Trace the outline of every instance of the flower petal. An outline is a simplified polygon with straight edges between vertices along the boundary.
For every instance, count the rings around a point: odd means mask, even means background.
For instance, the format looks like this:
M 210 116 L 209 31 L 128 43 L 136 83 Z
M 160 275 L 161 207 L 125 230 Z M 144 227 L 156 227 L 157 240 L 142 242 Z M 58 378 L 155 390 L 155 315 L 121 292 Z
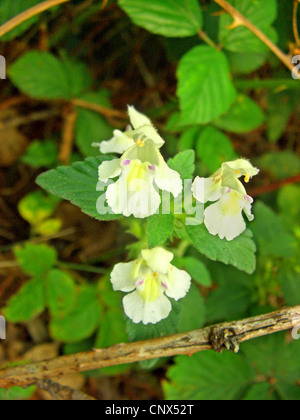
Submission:
M 167 297 L 163 294 L 155 300 L 151 302 L 145 302 L 136 290 L 134 292 L 127 295 L 123 298 L 123 302 L 124 310 L 126 314 L 134 323 L 138 323 L 142 321 L 145 325 L 150 323 L 155 324 L 163 319 L 167 318 L 171 311 L 172 306 Z
M 196 177 L 193 183 L 192 188 L 193 196 L 201 203 L 205 203 L 208 201 L 215 201 L 219 199 L 224 191 L 224 187 L 222 187 L 221 181 L 217 182 L 212 178 L 206 178 Z
M 120 263 L 115 265 L 111 274 L 111 282 L 115 291 L 130 292 L 135 289 L 136 285 L 136 272 L 138 264 L 138 260 L 127 263 Z
M 172 253 L 160 247 L 155 248 L 141 251 L 142 256 L 145 261 L 150 268 L 155 272 L 163 274 L 167 274 L 169 269 L 170 262 L 173 260 L 174 256 Z
M 105 161 L 99 166 L 98 170 L 99 180 L 105 183 L 107 182 L 109 178 L 114 178 L 118 176 L 121 172 L 120 159 L 114 159 L 109 161 Z
M 111 140 L 106 141 L 102 141 L 100 144 L 100 152 L 104 154 L 109 153 L 116 153 L 121 154 L 129 148 L 134 145 L 134 140 L 130 137 L 124 133 L 119 130 L 116 130 L 113 132 L 114 136 Z
M 247 227 L 242 215 L 242 210 L 244 206 L 241 200 L 238 199 L 238 194 L 234 193 L 230 193 L 226 196 L 222 196 L 220 200 L 207 208 L 204 213 L 204 223 L 208 230 L 213 235 L 218 235 L 222 239 L 226 238 L 229 242 L 241 234 Z
M 167 287 L 165 292 L 167 296 L 175 299 L 176 301 L 182 298 L 186 295 L 190 288 L 191 282 L 191 277 L 185 270 L 179 270 L 176 266 L 170 265 L 166 283 L 165 284 Z
M 155 182 L 159 189 L 172 193 L 175 198 L 179 196 L 182 191 L 183 187 L 183 183 L 179 173 L 172 169 L 168 167 L 168 166 L 160 154 L 160 159 L 159 163 L 158 170 L 155 176 Z
M 128 106 L 128 111 L 131 123 L 136 133 L 142 137 L 144 136 L 149 139 L 153 141 L 158 148 L 162 147 L 165 142 L 158 133 L 152 123 L 150 119 L 143 114 L 139 112 L 132 106 Z

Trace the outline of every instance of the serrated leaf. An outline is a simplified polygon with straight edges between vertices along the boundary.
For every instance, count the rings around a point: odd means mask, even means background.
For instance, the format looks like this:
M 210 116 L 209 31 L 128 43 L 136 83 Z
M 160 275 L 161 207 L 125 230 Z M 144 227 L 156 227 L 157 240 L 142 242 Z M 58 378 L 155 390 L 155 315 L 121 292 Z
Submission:
M 47 302 L 50 310 L 53 317 L 64 317 L 70 313 L 74 306 L 76 299 L 76 291 L 75 284 L 71 276 L 68 274 L 59 270 L 52 270 L 47 277 L 45 284 L 47 291 Z
M 199 159 L 205 163 L 209 170 L 213 173 L 220 168 L 222 163 L 226 161 L 230 161 L 236 159 L 237 157 L 231 142 L 229 138 L 225 134 L 213 127 L 208 126 L 201 132 L 196 140 L 196 152 Z
M 167 241 L 168 237 L 172 234 L 174 227 L 175 218 L 173 214 L 156 214 L 148 218 L 147 234 L 148 244 L 150 248 L 151 248 L 163 245 Z
M 39 245 L 36 245 L 28 243 L 24 247 L 20 248 L 16 248 L 14 252 L 19 263 L 24 272 L 29 275 L 37 277 L 44 277 L 49 271 L 56 263 L 57 259 L 57 254 L 55 248 L 43 244 Z
M 250 365 L 242 356 L 233 354 L 228 352 L 222 354 L 218 354 L 212 351 L 208 351 L 195 354 L 190 357 L 184 356 L 180 356 L 175 359 L 175 365 L 169 369 L 168 374 L 169 382 L 164 382 L 164 389 L 167 400 L 229 400 L 240 399 L 255 376 L 254 372 Z
M 119 4 L 130 17 L 134 23 L 146 29 L 151 32 L 168 37 L 186 37 L 196 35 L 198 30 L 202 28 L 203 22 L 202 12 L 197 0 L 154 0 L 150 1 L 146 0 L 119 0 Z
M 105 203 L 104 187 L 101 191 L 97 191 L 98 179 L 98 167 L 103 161 L 113 159 L 109 156 L 101 156 L 96 158 L 89 158 L 82 162 L 77 162 L 70 166 L 66 167 L 60 167 L 54 170 L 49 171 L 42 174 L 37 178 L 37 184 L 48 191 L 62 198 L 67 200 L 80 207 L 82 211 L 90 216 L 100 220 L 111 220 L 119 218 L 119 215 L 109 214 L 110 209 Z M 99 214 L 98 210 L 103 213 Z
M 16 323 L 19 322 L 25 322 L 30 320 L 41 314 L 45 308 L 45 304 L 44 287 L 42 279 L 37 278 L 26 283 L 17 294 L 12 297 L 8 303 L 4 310 L 5 316 L 8 321 Z
M 265 115 L 261 109 L 253 100 L 246 96 L 242 94 L 238 96 L 237 101 L 232 106 L 227 113 L 214 122 L 215 126 L 230 132 L 239 133 L 249 132 L 260 127 L 265 120 Z
M 177 93 L 180 99 L 180 107 L 182 112 L 181 119 L 181 123 L 186 125 L 201 124 L 205 124 L 215 120 L 228 110 L 236 98 L 236 91 L 230 77 L 230 69 L 228 61 L 224 53 L 208 46 L 197 46 L 191 50 L 181 59 L 178 70 L 178 77 L 179 81 Z
M 276 400 L 276 395 L 275 397 L 274 391 L 269 383 L 265 382 L 264 382 L 253 385 L 251 388 L 247 393 L 243 400 L 247 401 L 259 401 Z
M 228 14 L 222 14 L 220 21 L 220 26 L 219 37 L 221 44 L 228 50 L 243 53 L 247 50 L 247 53 L 258 53 L 266 51 L 266 45 L 247 28 L 242 25 L 232 28 L 233 18 Z M 276 41 L 277 37 L 275 30 L 270 26 L 275 21 L 277 13 L 277 4 L 276 0 L 231 0 L 230 4 L 257 27 L 263 31 L 266 35 L 274 41 Z
M 172 169 L 178 172 L 183 180 L 186 179 L 192 179 L 195 168 L 195 152 L 192 150 L 185 150 L 185 151 L 178 153 L 175 157 L 168 160 L 168 166 Z
M 251 274 L 255 271 L 256 265 L 256 259 L 255 255 L 256 247 L 254 241 L 253 242 L 251 232 L 247 231 L 238 237 L 231 241 L 227 241 L 226 239 L 221 240 L 218 236 L 212 236 L 207 230 L 204 225 L 199 225 L 197 226 L 186 226 L 186 230 L 188 235 L 196 249 L 213 261 L 220 261 L 226 264 L 232 265 L 240 270 Z
M 65 317 L 53 318 L 50 325 L 51 334 L 54 339 L 69 343 L 77 342 L 85 339 L 91 336 L 96 330 L 99 324 L 101 314 L 99 301 L 98 301 L 95 288 L 90 286 L 83 286 L 78 294 L 73 310 Z

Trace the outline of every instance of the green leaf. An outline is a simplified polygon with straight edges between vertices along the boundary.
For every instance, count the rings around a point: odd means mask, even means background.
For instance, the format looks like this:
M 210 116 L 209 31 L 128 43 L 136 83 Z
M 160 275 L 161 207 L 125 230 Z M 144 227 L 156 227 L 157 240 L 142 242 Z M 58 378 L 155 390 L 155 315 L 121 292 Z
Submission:
M 175 157 L 168 160 L 168 166 L 179 173 L 182 179 L 192 179 L 195 168 L 195 152 L 192 150 L 185 150 L 185 151 L 178 153 Z
M 230 77 L 230 69 L 228 61 L 224 53 L 214 48 L 206 46 L 197 46 L 191 50 L 181 59 L 178 70 L 178 77 L 179 81 L 178 88 L 178 92 L 182 114 L 181 119 L 181 123 L 186 125 L 201 124 L 205 124 L 215 120 L 228 110 L 236 98 L 236 91 L 234 86 Z
M 156 214 L 148 218 L 147 234 L 148 242 L 149 247 L 152 248 L 163 245 L 167 241 L 168 237 L 172 234 L 174 227 L 175 218 L 173 214 Z
M 59 270 L 52 270 L 47 277 L 45 285 L 47 289 L 47 299 L 49 308 L 53 317 L 61 317 L 63 318 L 68 315 L 73 308 L 76 300 L 76 291 L 75 284 L 71 276 L 68 274 Z
M 280 152 L 269 152 L 255 159 L 257 166 L 266 171 L 272 174 L 279 179 L 283 179 L 294 176 L 298 175 L 300 172 L 300 160 L 298 156 L 291 151 L 287 150 Z
M 282 283 L 282 289 L 285 300 L 287 305 L 299 305 L 300 299 L 300 278 L 299 274 L 300 268 L 298 265 L 298 272 L 294 269 L 281 269 L 279 275 L 281 279 Z
M 58 151 L 57 144 L 53 140 L 49 140 L 41 141 L 35 140 L 37 141 L 32 142 L 22 157 L 22 162 L 34 168 L 39 168 L 43 167 L 48 168 L 52 168 L 58 161 Z
M 242 343 L 241 350 L 244 353 L 260 375 L 264 375 L 269 378 L 277 379 L 279 382 L 287 384 L 295 384 L 299 380 L 300 372 L 300 362 L 299 358 L 300 344 L 300 340 L 294 340 L 288 344 L 285 341 L 286 337 L 286 333 L 278 333 L 256 339 L 243 344 Z M 273 387 L 277 388 L 277 382 Z
M 229 321 L 243 317 L 245 313 L 249 308 L 252 302 L 253 291 L 252 288 L 252 278 L 248 278 L 246 274 L 237 272 L 237 270 L 231 268 L 229 271 L 231 275 L 226 283 L 221 284 L 220 287 L 210 293 L 206 301 L 207 313 L 207 320 L 209 323 Z
M 168 37 L 186 37 L 196 35 L 198 30 L 202 28 L 203 22 L 202 12 L 197 0 L 154 0 L 150 1 L 146 0 L 119 0 L 119 4 L 130 17 L 134 23 L 146 29 L 151 32 Z
M 231 241 L 227 241 L 226 239 L 221 240 L 218 236 L 212 236 L 207 230 L 204 225 L 199 225 L 195 226 L 186 226 L 187 233 L 196 249 L 213 261 L 220 261 L 226 264 L 232 265 L 240 270 L 251 274 L 255 271 L 256 265 L 256 259 L 255 255 L 256 247 L 250 231 L 247 231 L 238 237 Z
M 0 25 L 5 23 L 14 17 L 26 10 L 38 4 L 42 0 L 14 0 L 13 2 L 10 0 L 2 0 L 0 7 Z M 20 24 L 15 28 L 0 38 L 2 42 L 11 40 L 20 35 L 25 31 L 31 27 L 39 18 L 38 16 L 34 16 L 24 22 Z
M 213 123 L 217 127 L 231 132 L 238 133 L 250 132 L 260 127 L 265 120 L 265 116 L 263 112 L 259 106 L 251 99 L 242 94 L 237 97 L 237 102 L 235 102 L 227 113 L 219 118 L 219 119 Z
M 80 207 L 82 211 L 90 216 L 100 220 L 111 220 L 119 218 L 120 215 L 110 214 L 109 211 L 112 213 L 105 201 L 104 186 L 98 187 L 98 167 L 103 161 L 113 159 L 109 156 L 102 156 L 95 158 L 89 158 L 82 162 L 77 162 L 70 166 L 66 167 L 60 167 L 54 170 L 49 171 L 42 174 L 37 178 L 37 182 L 41 187 L 58 196 L 71 202 Z M 99 210 L 101 214 L 97 211 Z
M 212 351 L 208 351 L 195 354 L 190 357 L 184 356 L 180 356 L 175 359 L 175 365 L 170 368 L 168 372 L 168 377 L 170 382 L 164 382 L 163 386 L 167 400 L 233 400 L 241 398 L 249 384 L 255 377 L 253 369 L 244 357 L 227 352 L 222 354 L 218 354 Z
M 0 388 L 0 400 L 16 401 L 17 400 L 26 400 L 30 398 L 34 393 L 36 389 L 36 385 L 35 387 L 34 385 L 27 388 L 17 387 L 18 386 L 9 388 L 11 389 L 6 389 Z
M 64 99 L 68 100 L 78 95 L 89 86 L 90 82 L 87 78 L 87 69 L 80 63 L 63 59 L 59 59 L 51 53 L 36 50 L 27 52 L 12 65 L 9 70 L 9 76 L 12 82 L 21 92 L 38 99 Z
M 57 254 L 55 248 L 43 244 L 39 245 L 35 245 L 28 243 L 24 247 L 20 248 L 15 248 L 15 254 L 19 264 L 26 274 L 37 277 L 42 277 L 46 275 L 52 267 L 56 264 L 57 258 Z
M 220 21 L 219 39 L 223 46 L 228 50 L 235 52 L 243 53 L 247 50 L 247 53 L 258 53 L 266 51 L 267 48 L 263 42 L 252 33 L 249 29 L 242 25 L 232 28 L 233 18 L 228 14 L 222 14 Z M 277 4 L 276 0 L 231 0 L 230 4 L 257 27 L 263 31 L 266 35 L 274 41 L 277 39 L 277 35 L 271 25 L 275 21 L 277 13 Z
M 16 323 L 19 322 L 25 322 L 30 320 L 38 316 L 44 311 L 45 307 L 44 286 L 42 281 L 38 278 L 26 283 L 17 294 L 12 297 L 4 309 L 4 314 L 8 321 Z M 36 260 L 34 264 L 37 264 Z
M 264 382 L 253 385 L 249 391 L 243 399 L 243 400 L 247 401 L 259 401 L 276 400 L 274 393 L 270 384 L 266 382 Z
M 181 260 L 182 264 L 181 269 L 183 267 L 191 276 L 198 284 L 206 287 L 210 287 L 212 284 L 212 282 L 210 274 L 207 268 L 203 262 L 193 257 L 186 257 Z
M 292 235 L 289 234 L 278 215 L 270 208 L 262 202 L 256 202 L 254 208 L 255 219 L 251 226 L 260 254 L 264 256 L 283 257 L 288 258 L 294 255 L 297 249 L 296 243 Z
M 291 116 L 295 109 L 298 103 L 298 93 L 293 91 L 285 90 L 282 92 L 270 92 L 268 96 L 268 109 L 267 132 L 268 138 L 271 143 L 276 143 L 281 137 L 284 133 L 286 129 Z
M 287 185 L 280 189 L 277 200 L 281 213 L 281 216 L 287 228 L 293 228 L 295 225 L 300 223 L 300 185 Z
M 222 163 L 226 161 L 234 160 L 237 156 L 230 140 L 225 134 L 213 127 L 208 126 L 200 133 L 196 141 L 196 152 L 199 159 L 203 161 L 210 171 L 213 173 L 220 168 Z
M 179 321 L 177 329 L 178 332 L 183 332 L 190 331 L 202 328 L 204 326 L 205 320 L 206 310 L 204 300 L 201 294 L 197 288 L 193 283 L 190 289 L 186 296 L 182 299 L 181 306 L 181 311 L 179 317 Z
M 108 140 L 112 137 L 113 127 L 109 125 L 106 119 L 101 115 L 93 111 L 79 107 L 77 109 L 77 116 L 75 134 L 75 138 L 76 144 L 83 155 L 87 157 L 99 155 L 99 148 L 91 146 L 94 143 L 98 143 L 104 140 Z M 111 107 L 107 90 L 99 90 L 101 91 L 86 94 L 80 97 L 84 101 L 109 108 Z
M 52 216 L 55 211 L 58 204 L 60 200 L 56 197 L 51 195 L 47 195 L 41 191 L 36 191 L 31 193 L 30 193 L 21 200 L 18 204 L 18 209 L 21 216 L 25 220 L 33 226 L 35 226 L 39 224 L 46 219 Z
M 240 53 L 229 51 L 227 50 L 226 52 L 233 74 L 249 74 L 260 68 L 266 61 L 268 57 L 269 53 L 268 51 L 260 53 L 250 53 L 246 52 Z
M 53 318 L 50 325 L 51 334 L 54 339 L 69 343 L 77 342 L 85 339 L 91 336 L 96 330 L 99 324 L 101 315 L 100 306 L 96 293 L 96 288 L 91 286 L 83 286 L 77 296 L 77 298 L 73 310 L 65 317 Z

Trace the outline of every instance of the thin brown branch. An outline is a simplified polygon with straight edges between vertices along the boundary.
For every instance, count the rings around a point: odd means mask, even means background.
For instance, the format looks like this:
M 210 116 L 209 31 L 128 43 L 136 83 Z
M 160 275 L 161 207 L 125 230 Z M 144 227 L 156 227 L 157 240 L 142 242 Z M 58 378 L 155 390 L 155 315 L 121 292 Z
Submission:
M 94 111 L 108 118 L 128 119 L 128 116 L 126 112 L 124 112 L 117 110 L 112 109 L 96 104 L 80 99 L 73 99 L 71 102 L 73 105 L 87 109 Z
M 0 26 L 0 37 L 1 37 L 16 27 L 34 16 L 38 15 L 44 11 L 49 9 L 57 5 L 70 1 L 71 0 L 47 0 L 46 2 L 40 3 L 16 16 L 7 22 Z
M 61 146 L 59 156 L 59 160 L 63 163 L 61 164 L 68 165 L 73 146 L 75 131 L 75 127 L 77 116 L 77 112 L 75 107 L 71 107 L 70 109 L 66 110 L 64 117 L 64 122 L 62 138 Z
M 293 72 L 293 65 L 289 56 L 282 51 L 257 27 L 230 4 L 225 0 L 213 0 L 218 4 L 227 12 L 233 17 L 234 21 L 232 28 L 239 26 L 245 26 L 267 46 L 285 65 L 289 69 Z
M 297 46 L 300 47 L 300 38 L 298 28 L 297 18 L 298 16 L 298 10 L 299 0 L 294 0 L 293 18 L 293 27 L 294 35 L 296 43 Z
M 0 370 L 0 388 L 8 388 L 14 386 L 27 386 L 37 383 L 41 380 L 60 377 L 67 374 L 92 370 L 101 368 L 157 358 L 179 355 L 191 355 L 198 352 L 212 349 L 219 352 L 226 348 L 235 352 L 239 350 L 240 343 L 262 336 L 291 329 L 300 324 L 300 305 L 283 309 L 267 314 L 234 322 L 220 324 L 202 329 L 144 341 L 129 343 L 121 343 L 108 348 L 96 349 L 91 351 L 59 357 L 54 359 Z
M 256 197 L 262 194 L 263 194 L 279 190 L 282 187 L 286 185 L 298 183 L 300 182 L 300 173 L 299 175 L 293 176 L 281 181 L 279 181 L 266 185 L 261 186 L 253 189 L 249 191 L 249 195 L 252 197 Z

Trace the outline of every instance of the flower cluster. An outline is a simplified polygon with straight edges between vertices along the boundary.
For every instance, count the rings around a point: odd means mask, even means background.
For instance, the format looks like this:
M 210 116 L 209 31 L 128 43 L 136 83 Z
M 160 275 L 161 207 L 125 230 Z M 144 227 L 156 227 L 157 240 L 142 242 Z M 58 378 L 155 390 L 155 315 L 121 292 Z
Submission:
M 159 149 L 163 146 L 164 142 L 157 132 L 148 118 L 142 114 L 136 111 L 134 107 L 129 107 L 128 112 L 132 126 L 124 133 L 118 130 L 114 131 L 114 136 L 111 140 L 100 143 L 100 151 L 103 153 L 109 153 L 114 152 L 122 154 L 121 158 L 103 162 L 99 168 L 99 181 L 106 182 L 111 178 L 119 176 L 119 180 L 112 184 L 107 188 L 106 197 L 108 203 L 115 214 L 122 214 L 127 217 L 131 215 L 137 218 L 144 218 L 156 213 L 160 205 L 161 201 L 160 195 L 156 188 L 170 192 L 175 198 L 181 193 L 183 186 L 180 176 L 177 172 L 169 168 L 162 156 Z
M 129 293 L 123 299 L 123 304 L 126 315 L 136 323 L 142 322 L 145 324 L 152 323 L 156 323 L 168 316 L 172 307 L 168 297 L 178 300 L 184 297 L 190 288 L 191 278 L 188 273 L 173 266 L 171 262 L 174 257 L 172 253 L 162 248 L 158 248 L 143 250 L 137 260 L 127 263 L 120 263 L 115 266 L 111 274 L 111 280 L 114 290 L 117 290 Z
M 130 105 L 128 111 L 131 124 L 124 133 L 115 129 L 113 138 L 98 144 L 101 153 L 118 153 L 122 157 L 103 162 L 99 167 L 99 180 L 105 183 L 111 180 L 106 192 L 106 199 L 113 212 L 128 217 L 132 215 L 136 218 L 146 218 L 156 213 L 161 203 L 160 190 L 170 192 L 176 199 L 183 190 L 183 184 L 179 173 L 169 168 L 160 152 L 164 141 L 148 118 Z M 169 297 L 177 300 L 183 298 L 190 288 L 191 278 L 188 273 L 171 265 L 173 254 L 162 248 L 144 249 L 137 260 L 127 263 L 120 263 L 115 266 L 111 274 L 113 289 L 128 293 L 123 299 L 124 312 L 135 323 L 156 323 L 168 316 L 172 307 Z M 195 199 L 204 205 L 209 202 L 214 202 L 207 206 L 204 212 L 204 224 L 211 234 L 230 241 L 240 235 L 246 228 L 246 223 L 243 217 L 243 211 L 250 222 L 255 218 L 251 212 L 253 200 L 247 193 L 241 179 L 246 183 L 260 171 L 247 160 L 243 158 L 223 163 L 220 169 L 208 178 L 197 177 L 192 184 L 192 193 Z
M 223 163 L 221 168 L 209 178 L 203 178 L 197 177 L 194 182 L 192 188 L 193 194 L 196 199 L 203 204 L 209 201 L 216 203 L 207 207 L 204 213 L 204 223 L 208 230 L 213 235 L 218 235 L 221 239 L 226 238 L 229 242 L 241 234 L 246 228 L 246 224 L 242 215 L 243 210 L 249 221 L 253 221 L 254 217 L 251 212 L 253 200 L 247 193 L 244 186 L 239 179 L 243 176 L 247 184 L 251 178 L 259 173 L 258 169 L 253 167 L 251 163 L 244 159 L 238 159 L 234 161 Z

